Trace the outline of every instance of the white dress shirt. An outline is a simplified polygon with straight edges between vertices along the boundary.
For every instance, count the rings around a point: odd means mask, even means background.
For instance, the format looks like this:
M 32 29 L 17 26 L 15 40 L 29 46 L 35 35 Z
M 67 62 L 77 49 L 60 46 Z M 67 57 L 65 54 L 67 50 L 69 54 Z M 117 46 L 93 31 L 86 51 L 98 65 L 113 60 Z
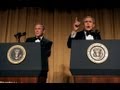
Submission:
M 41 36 L 40 39 L 36 39 L 35 41 L 36 43 L 40 43 L 41 39 L 42 41 L 43 36 Z
M 86 35 L 86 32 L 84 30 L 85 36 L 85 40 L 94 40 L 94 37 L 91 35 Z M 76 36 L 77 32 L 73 31 L 71 33 L 71 38 L 74 38 Z
M 86 35 L 86 32 L 84 30 L 85 35 L 85 39 L 88 40 L 94 40 L 94 37 L 91 35 Z

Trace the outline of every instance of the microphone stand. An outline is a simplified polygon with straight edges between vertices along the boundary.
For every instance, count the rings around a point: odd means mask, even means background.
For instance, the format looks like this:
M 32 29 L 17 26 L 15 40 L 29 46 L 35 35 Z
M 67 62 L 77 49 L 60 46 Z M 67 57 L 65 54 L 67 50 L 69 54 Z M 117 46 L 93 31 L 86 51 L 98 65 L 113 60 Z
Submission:
M 26 35 L 26 32 L 20 33 L 22 32 L 18 32 L 18 33 L 14 35 L 18 43 L 22 42 L 20 40 L 21 37 Z

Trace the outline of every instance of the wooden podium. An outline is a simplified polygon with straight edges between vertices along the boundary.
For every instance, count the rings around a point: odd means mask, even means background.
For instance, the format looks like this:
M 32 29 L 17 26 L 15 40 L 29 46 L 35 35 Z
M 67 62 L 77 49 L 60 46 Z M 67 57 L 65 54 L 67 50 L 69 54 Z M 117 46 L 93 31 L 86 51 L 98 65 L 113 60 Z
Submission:
M 120 57 L 119 52 L 120 54 L 120 47 L 119 49 L 120 43 L 120 41 L 118 40 L 73 40 L 72 42 L 71 55 L 70 68 L 72 75 L 73 73 L 74 78 L 74 82 L 77 83 L 120 83 Z
M 37 83 L 37 79 L 43 68 L 42 67 L 41 52 L 41 48 L 39 43 L 0 43 L 0 83 Z

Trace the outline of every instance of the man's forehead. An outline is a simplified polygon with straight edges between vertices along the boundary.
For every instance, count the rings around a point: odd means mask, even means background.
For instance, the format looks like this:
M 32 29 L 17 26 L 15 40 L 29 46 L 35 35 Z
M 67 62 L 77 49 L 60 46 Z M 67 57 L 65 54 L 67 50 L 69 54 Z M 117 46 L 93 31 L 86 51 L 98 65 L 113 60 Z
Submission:
M 44 25 L 38 24 L 36 25 L 34 26 L 36 27 L 42 27 Z
M 43 25 L 38 24 L 34 26 L 36 27 L 34 28 L 43 28 Z
M 89 17 L 87 18 L 85 18 L 84 21 L 88 21 L 89 19 L 89 21 L 93 21 L 93 19 Z

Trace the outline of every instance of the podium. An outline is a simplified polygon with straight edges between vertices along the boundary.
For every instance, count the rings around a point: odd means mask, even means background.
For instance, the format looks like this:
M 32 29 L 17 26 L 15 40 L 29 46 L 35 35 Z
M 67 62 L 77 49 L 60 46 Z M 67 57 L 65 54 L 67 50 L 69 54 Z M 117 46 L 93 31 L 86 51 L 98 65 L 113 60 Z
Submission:
M 41 48 L 40 43 L 0 43 L 0 82 L 8 81 L 9 82 L 17 82 L 18 80 L 18 84 L 19 82 L 23 82 L 23 83 L 28 81 L 28 83 L 33 82 L 31 83 L 36 82 L 37 78 L 43 69 L 42 65 L 41 52 Z M 15 81 L 16 78 L 17 81 Z
M 81 83 L 80 82 L 90 83 L 99 82 L 107 83 L 120 82 L 120 57 L 119 52 L 120 54 L 120 47 L 119 49 L 120 43 L 120 41 L 118 40 L 73 40 L 72 42 L 71 55 L 70 68 L 71 72 L 75 78 L 75 82 Z

